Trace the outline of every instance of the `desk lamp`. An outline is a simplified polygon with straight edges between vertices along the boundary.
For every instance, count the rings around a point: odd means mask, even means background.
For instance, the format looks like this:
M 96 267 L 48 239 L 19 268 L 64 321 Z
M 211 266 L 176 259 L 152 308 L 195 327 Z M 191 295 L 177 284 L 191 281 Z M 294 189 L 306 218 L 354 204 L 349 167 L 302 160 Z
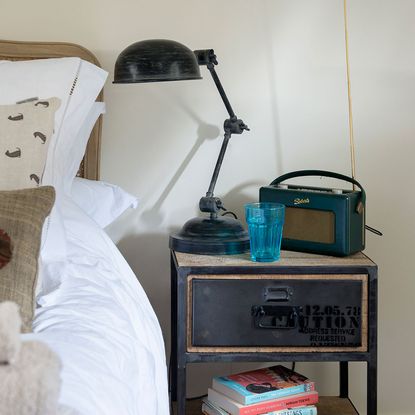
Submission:
M 237 118 L 226 95 L 215 69 L 218 63 L 213 49 L 192 51 L 180 43 L 170 40 L 153 39 L 134 43 L 121 52 L 115 64 L 114 83 L 120 84 L 129 83 L 158 82 L 201 79 L 199 66 L 206 66 L 210 72 L 228 113 L 229 117 L 224 121 L 224 140 L 213 173 L 207 193 L 199 201 L 199 210 L 207 215 L 194 218 L 186 222 L 179 233 L 170 236 L 170 248 L 180 252 L 217 255 L 222 254 L 239 254 L 249 250 L 249 237 L 240 221 L 227 215 L 219 215 L 220 211 L 225 211 L 222 201 L 214 195 L 214 190 L 227 147 L 232 134 L 240 134 L 249 129 L 242 120 Z

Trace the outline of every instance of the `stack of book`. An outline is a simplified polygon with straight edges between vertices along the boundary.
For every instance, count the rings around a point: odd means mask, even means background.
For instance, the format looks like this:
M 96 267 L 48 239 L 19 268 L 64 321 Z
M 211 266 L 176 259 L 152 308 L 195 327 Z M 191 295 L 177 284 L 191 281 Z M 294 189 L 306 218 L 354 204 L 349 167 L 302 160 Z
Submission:
M 213 378 L 212 387 L 208 391 L 208 397 L 203 400 L 202 412 L 207 415 L 304 415 L 317 415 L 317 409 L 315 405 L 318 401 L 318 394 L 315 390 L 315 384 L 306 377 L 283 366 L 279 365 L 227 376 Z

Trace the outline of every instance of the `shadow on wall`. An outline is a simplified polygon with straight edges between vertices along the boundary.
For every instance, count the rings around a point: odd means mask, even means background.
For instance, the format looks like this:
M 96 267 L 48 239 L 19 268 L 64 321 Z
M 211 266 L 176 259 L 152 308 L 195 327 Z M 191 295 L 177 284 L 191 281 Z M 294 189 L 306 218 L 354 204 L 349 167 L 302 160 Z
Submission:
M 197 137 L 196 141 L 171 179 L 153 206 L 142 213 L 142 219 L 147 225 L 156 226 L 163 222 L 163 218 L 161 212 L 161 207 L 175 185 L 199 149 L 206 140 L 216 139 L 220 133 L 219 127 L 209 124 L 205 124 L 198 120 L 199 124 L 197 131 Z
M 139 233 L 129 235 L 121 239 L 117 245 L 123 255 L 136 275 L 138 280 L 146 293 L 153 307 L 161 326 L 166 345 L 167 346 L 170 340 L 170 262 L 168 242 L 168 233 Z
M 245 214 L 244 210 L 244 206 L 246 203 L 255 202 L 259 201 L 259 188 L 264 185 L 258 181 L 248 181 L 237 186 L 232 189 L 224 196 L 220 196 L 226 209 L 233 211 L 242 222 L 244 222 Z M 248 191 L 254 187 L 256 194 L 253 198 L 252 191 Z

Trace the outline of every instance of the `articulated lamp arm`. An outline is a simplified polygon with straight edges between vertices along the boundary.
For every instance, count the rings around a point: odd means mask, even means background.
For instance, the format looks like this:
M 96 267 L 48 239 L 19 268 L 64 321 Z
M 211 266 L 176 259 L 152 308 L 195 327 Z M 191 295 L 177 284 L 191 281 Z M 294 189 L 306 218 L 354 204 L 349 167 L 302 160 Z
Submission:
M 212 217 L 216 217 L 219 210 L 224 208 L 220 199 L 214 196 L 214 190 L 227 147 L 232 134 L 242 134 L 245 130 L 249 130 L 248 126 L 240 119 L 238 119 L 234 112 L 216 72 L 215 67 L 218 63 L 215 53 L 212 49 L 198 50 L 194 51 L 198 61 L 199 65 L 206 65 L 209 70 L 230 117 L 224 121 L 224 139 L 212 177 L 206 196 L 201 198 L 199 203 L 199 207 L 202 212 L 210 212 Z

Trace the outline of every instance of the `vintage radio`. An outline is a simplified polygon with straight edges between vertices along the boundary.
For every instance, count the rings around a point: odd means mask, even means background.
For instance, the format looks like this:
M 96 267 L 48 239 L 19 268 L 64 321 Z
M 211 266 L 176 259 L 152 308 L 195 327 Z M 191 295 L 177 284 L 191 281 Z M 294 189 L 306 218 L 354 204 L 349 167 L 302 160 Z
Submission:
M 284 204 L 286 208 L 282 242 L 282 249 L 340 256 L 346 256 L 361 251 L 365 248 L 365 192 L 361 185 L 354 179 L 340 174 L 327 171 L 315 170 L 303 170 L 285 174 L 274 180 L 271 184 L 260 189 L 260 202 L 276 202 Z M 288 179 L 305 176 L 321 176 L 335 178 L 349 182 L 358 187 L 359 190 L 332 189 L 316 187 L 292 185 L 288 185 L 281 183 Z

